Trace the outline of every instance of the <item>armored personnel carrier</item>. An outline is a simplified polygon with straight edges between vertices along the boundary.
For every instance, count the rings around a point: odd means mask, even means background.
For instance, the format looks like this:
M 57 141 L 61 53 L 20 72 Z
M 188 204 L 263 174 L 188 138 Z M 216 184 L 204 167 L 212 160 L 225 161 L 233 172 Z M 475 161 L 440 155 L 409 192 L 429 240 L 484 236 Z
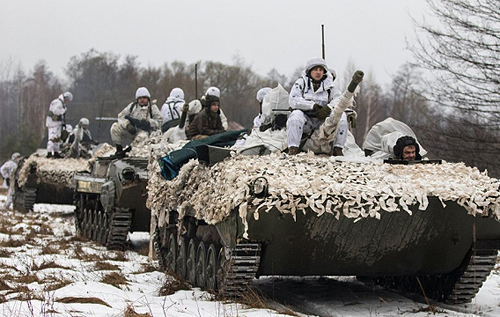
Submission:
M 35 203 L 68 204 L 73 204 L 73 194 L 74 190 L 72 182 L 73 175 L 79 171 L 83 171 L 88 169 L 88 164 L 87 160 L 81 159 L 63 159 L 59 160 L 49 159 L 40 156 L 36 154 L 32 154 L 31 156 L 21 159 L 15 172 L 14 185 L 14 197 L 13 202 L 15 210 L 23 212 L 32 211 Z
M 90 173 L 77 173 L 74 178 L 75 194 L 75 220 L 78 234 L 88 239 L 96 241 L 109 248 L 122 250 L 126 247 L 127 237 L 129 232 L 150 230 L 150 210 L 146 207 L 148 171 L 147 172 L 148 159 L 139 157 L 128 157 L 117 159 L 110 157 L 97 157 Z
M 166 182 L 158 173 L 150 173 L 148 205 L 152 211 L 154 248 L 163 267 L 180 275 L 196 286 L 216 290 L 225 295 L 233 296 L 244 290 L 249 281 L 262 275 L 307 276 L 356 275 L 362 280 L 421 294 L 434 299 L 450 303 L 470 302 L 494 266 L 500 246 L 500 181 L 461 163 L 392 165 L 361 159 L 348 161 L 344 158 L 329 157 L 304 153 L 293 156 L 275 153 L 267 156 L 233 156 L 216 163 L 207 164 L 194 160 L 184 164 L 175 178 Z

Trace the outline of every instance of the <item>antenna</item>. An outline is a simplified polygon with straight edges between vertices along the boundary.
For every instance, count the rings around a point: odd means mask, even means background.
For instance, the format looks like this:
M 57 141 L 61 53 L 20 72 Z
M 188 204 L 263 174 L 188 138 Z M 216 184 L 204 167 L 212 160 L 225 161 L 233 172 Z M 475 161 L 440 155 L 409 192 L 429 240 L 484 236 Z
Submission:
M 195 64 L 195 99 L 198 99 L 198 91 L 197 76 L 197 64 Z
M 321 27 L 322 33 L 322 58 L 325 59 L 325 51 L 324 36 L 324 26 L 322 23 Z

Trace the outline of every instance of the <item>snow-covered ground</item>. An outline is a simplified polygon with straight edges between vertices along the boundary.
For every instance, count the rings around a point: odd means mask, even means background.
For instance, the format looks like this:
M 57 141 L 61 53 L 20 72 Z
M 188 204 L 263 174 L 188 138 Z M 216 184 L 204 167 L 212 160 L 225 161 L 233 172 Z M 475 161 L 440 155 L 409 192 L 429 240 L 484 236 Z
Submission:
M 155 270 L 156 264 L 147 258 L 148 234 L 140 233 L 131 235 L 132 250 L 124 252 L 110 251 L 97 244 L 77 239 L 75 235 L 72 206 L 36 204 L 34 212 L 27 214 L 0 209 L 0 316 L 201 316 L 288 316 L 277 312 L 274 308 L 289 315 L 302 316 L 435 316 L 500 316 L 500 277 L 497 269 L 492 273 L 472 303 L 450 310 L 439 308 L 433 313 L 427 304 L 414 301 L 402 295 L 380 289 L 372 289 L 350 277 L 320 279 L 316 278 L 299 279 L 262 278 L 254 282 L 269 299 L 259 301 L 266 302 L 269 308 L 252 308 L 245 305 L 215 301 L 211 294 L 197 289 L 179 290 L 171 295 L 160 295 L 163 286 L 173 286 L 173 278 Z M 5 195 L 0 195 L 0 207 L 5 203 Z

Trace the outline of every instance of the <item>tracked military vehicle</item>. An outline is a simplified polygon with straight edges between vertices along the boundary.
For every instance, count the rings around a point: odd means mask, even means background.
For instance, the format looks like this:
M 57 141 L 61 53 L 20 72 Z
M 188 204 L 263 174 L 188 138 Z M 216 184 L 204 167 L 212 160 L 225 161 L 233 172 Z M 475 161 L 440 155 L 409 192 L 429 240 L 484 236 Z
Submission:
M 98 157 L 95 162 L 90 173 L 77 173 L 74 178 L 75 190 L 75 221 L 78 234 L 90 240 L 96 241 L 109 248 L 122 250 L 126 247 L 127 237 L 129 232 L 150 230 L 150 210 L 146 207 L 148 171 L 147 172 L 148 159 L 139 157 L 127 157 L 119 159 L 111 157 Z
M 21 159 L 15 172 L 14 185 L 14 197 L 13 202 L 15 210 L 25 212 L 33 210 L 34 203 L 67 204 L 72 204 L 74 188 L 72 182 L 73 176 L 76 172 L 86 170 L 88 166 L 87 160 L 79 159 L 66 159 L 56 160 L 44 158 L 33 153 L 30 157 Z
M 180 169 L 178 176 L 167 182 L 157 175 L 150 175 L 150 206 L 153 211 L 155 250 L 164 269 L 176 272 L 196 286 L 216 290 L 225 295 L 233 296 L 244 290 L 249 281 L 262 275 L 307 276 L 356 275 L 362 280 L 421 294 L 447 303 L 465 303 L 471 301 L 495 265 L 500 242 L 500 182 L 475 169 L 460 163 L 394 165 L 370 162 L 343 162 L 335 158 L 303 153 L 295 156 L 275 153 L 267 156 L 234 156 L 210 166 L 192 159 Z

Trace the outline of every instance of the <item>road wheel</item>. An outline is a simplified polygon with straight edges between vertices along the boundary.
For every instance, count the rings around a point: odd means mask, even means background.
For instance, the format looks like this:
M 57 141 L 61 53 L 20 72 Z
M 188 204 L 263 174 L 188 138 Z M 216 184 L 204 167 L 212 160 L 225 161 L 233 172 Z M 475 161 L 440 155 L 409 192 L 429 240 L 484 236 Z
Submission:
M 210 245 L 207 252 L 206 273 L 206 285 L 207 289 L 212 290 L 217 290 L 217 267 L 218 261 L 217 257 L 218 253 L 217 248 L 214 244 L 210 244 Z
M 187 279 L 192 286 L 196 286 L 196 253 L 197 243 L 195 239 L 190 239 L 188 245 L 187 251 L 186 270 L 186 275 Z
M 206 285 L 206 249 L 205 245 L 202 240 L 198 246 L 196 254 L 196 285 L 201 288 L 204 288 Z

